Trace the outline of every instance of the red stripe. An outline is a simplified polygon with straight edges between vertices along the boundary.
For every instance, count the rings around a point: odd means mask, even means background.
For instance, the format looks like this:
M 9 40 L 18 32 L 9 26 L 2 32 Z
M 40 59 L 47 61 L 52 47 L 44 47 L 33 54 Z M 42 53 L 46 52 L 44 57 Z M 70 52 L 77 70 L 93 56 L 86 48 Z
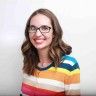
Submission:
M 23 93 L 28 95 L 31 96 L 64 96 L 64 92 L 60 93 L 62 92 L 56 92 L 44 89 L 38 88 L 28 85 L 24 83 L 22 83 L 22 89 L 21 89 Z

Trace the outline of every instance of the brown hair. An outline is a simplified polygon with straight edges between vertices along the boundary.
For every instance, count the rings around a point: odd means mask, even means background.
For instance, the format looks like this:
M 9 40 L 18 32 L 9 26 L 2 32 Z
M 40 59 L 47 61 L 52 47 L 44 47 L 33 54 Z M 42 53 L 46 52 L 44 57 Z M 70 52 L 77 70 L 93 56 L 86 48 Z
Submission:
M 28 74 L 29 75 L 34 75 L 35 71 L 36 68 L 39 61 L 39 58 L 37 50 L 32 44 L 31 42 L 30 42 L 28 29 L 30 25 L 30 21 L 32 17 L 38 14 L 42 14 L 46 16 L 50 19 L 53 29 L 53 33 L 54 37 L 50 46 L 49 53 L 50 61 L 51 59 L 54 63 L 55 68 L 57 67 L 60 62 L 61 53 L 62 54 L 70 54 L 72 50 L 72 47 L 68 45 L 62 40 L 62 36 L 63 32 L 61 27 L 56 17 L 52 12 L 47 9 L 39 9 L 35 11 L 29 18 L 26 24 L 25 31 L 25 38 L 26 36 L 25 40 L 26 39 L 22 45 L 21 48 L 24 58 L 24 61 L 23 72 Z

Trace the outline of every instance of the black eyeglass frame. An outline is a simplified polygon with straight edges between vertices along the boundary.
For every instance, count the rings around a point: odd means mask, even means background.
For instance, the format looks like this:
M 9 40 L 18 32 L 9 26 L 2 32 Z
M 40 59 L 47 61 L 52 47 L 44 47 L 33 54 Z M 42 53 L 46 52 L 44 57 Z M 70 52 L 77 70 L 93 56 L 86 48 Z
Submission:
M 38 29 L 41 33 L 49 33 L 51 28 L 50 26 L 44 25 L 43 25 L 39 27 L 33 26 L 35 25 L 30 25 L 28 29 L 29 33 L 36 33 Z M 49 29 L 46 31 L 41 31 L 42 26 L 43 27 L 47 27 Z M 36 30 L 32 32 L 32 29 L 30 28 L 34 27 L 35 29 Z

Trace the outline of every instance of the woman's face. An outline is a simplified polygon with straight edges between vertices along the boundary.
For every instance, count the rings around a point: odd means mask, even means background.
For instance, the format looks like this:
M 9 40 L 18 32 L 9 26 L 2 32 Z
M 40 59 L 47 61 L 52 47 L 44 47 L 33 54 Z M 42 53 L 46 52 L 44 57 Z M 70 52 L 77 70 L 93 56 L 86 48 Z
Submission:
M 30 22 L 30 26 L 31 26 L 29 29 L 29 37 L 31 42 L 37 50 L 48 48 L 49 48 L 50 45 L 52 41 L 53 35 L 53 31 L 50 19 L 46 16 L 41 14 L 38 14 L 33 17 L 32 18 Z

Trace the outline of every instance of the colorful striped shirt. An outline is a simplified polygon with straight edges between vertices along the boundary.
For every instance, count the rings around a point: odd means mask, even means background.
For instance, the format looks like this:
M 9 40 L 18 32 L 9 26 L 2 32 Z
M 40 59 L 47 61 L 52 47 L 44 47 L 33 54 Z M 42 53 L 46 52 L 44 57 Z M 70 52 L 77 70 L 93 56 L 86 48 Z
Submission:
M 54 64 L 51 64 L 45 68 L 41 68 L 37 67 L 36 73 L 38 74 L 35 76 L 30 75 L 32 76 L 30 76 L 26 74 L 24 74 L 24 78 L 22 83 L 22 87 L 21 89 L 22 93 L 27 95 L 28 96 L 68 96 L 66 95 L 70 96 L 74 95 L 76 96 L 80 94 L 80 70 L 77 60 L 73 57 L 69 55 L 65 55 L 61 57 L 61 62 L 56 69 L 53 65 Z

